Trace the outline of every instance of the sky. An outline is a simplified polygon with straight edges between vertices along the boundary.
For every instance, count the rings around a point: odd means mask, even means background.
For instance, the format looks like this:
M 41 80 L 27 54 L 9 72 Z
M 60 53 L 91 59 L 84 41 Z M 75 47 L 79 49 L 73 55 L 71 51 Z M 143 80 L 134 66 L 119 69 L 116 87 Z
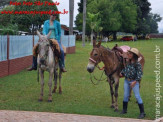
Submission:
M 153 13 L 157 13 L 158 14 L 162 17 L 162 21 L 158 23 L 159 27 L 158 29 L 160 33 L 163 33 L 163 0 L 148 0 L 151 4 L 151 8 L 152 8 L 151 12 Z
M 151 12 L 153 13 L 157 13 L 158 14 L 163 18 L 163 0 L 148 0 L 151 4 L 151 8 L 152 8 Z M 69 0 L 53 0 L 54 2 L 56 1 L 60 2 L 60 5 L 57 6 L 59 11 L 63 11 L 63 9 L 67 9 L 65 10 L 69 11 Z M 69 14 L 64 14 L 66 15 L 60 15 L 60 18 L 61 24 L 65 24 L 65 25 L 69 26 Z M 74 8 L 74 21 L 76 17 L 76 16 L 78 13 L 78 5 L 77 3 L 81 1 L 79 0 L 74 0 L 74 5 L 75 3 Z M 159 27 L 158 29 L 160 33 L 163 33 L 163 19 L 162 21 L 158 23 Z M 75 27 L 75 24 L 74 25 Z
M 60 6 L 59 4 L 57 7 L 59 11 L 63 11 L 64 8 L 66 11 L 69 11 L 69 0 L 52 0 L 55 2 L 56 1 L 60 2 Z M 69 26 L 69 14 L 64 14 L 66 15 L 60 15 L 60 20 L 61 24 L 63 24 Z M 81 1 L 79 0 L 74 0 L 74 21 L 76 17 L 76 16 L 78 13 L 78 4 L 77 3 Z M 75 24 L 74 25 L 75 27 Z

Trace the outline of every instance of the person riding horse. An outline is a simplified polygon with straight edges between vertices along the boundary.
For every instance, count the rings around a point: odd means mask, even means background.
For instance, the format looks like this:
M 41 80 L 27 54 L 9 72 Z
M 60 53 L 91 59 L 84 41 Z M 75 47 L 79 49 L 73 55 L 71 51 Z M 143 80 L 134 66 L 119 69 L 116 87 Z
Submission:
M 44 23 L 43 30 L 43 34 L 46 35 L 51 31 L 51 34 L 49 39 L 51 39 L 53 46 L 56 42 L 55 41 L 56 39 L 58 43 L 60 48 L 60 57 L 58 57 L 62 60 L 60 62 L 59 60 L 59 65 L 61 69 L 62 72 L 67 72 L 65 68 L 64 53 L 63 47 L 62 47 L 60 39 L 61 35 L 61 27 L 60 23 L 56 20 L 56 14 L 52 14 L 50 16 L 50 20 L 46 20 Z M 27 69 L 28 71 L 37 70 L 37 54 L 36 52 L 38 45 L 35 45 L 33 49 L 33 60 L 32 67 Z M 51 12 L 53 13 L 53 11 Z

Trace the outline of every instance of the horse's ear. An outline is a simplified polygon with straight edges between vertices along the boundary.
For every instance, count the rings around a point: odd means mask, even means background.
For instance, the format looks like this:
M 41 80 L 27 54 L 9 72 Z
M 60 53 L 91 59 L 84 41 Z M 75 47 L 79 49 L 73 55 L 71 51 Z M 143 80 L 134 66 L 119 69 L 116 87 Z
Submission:
M 118 44 L 116 44 L 115 47 L 118 47 Z
M 37 29 L 37 34 L 39 37 L 40 39 L 41 37 L 41 35 L 39 31 Z
M 46 37 L 47 37 L 48 40 L 51 34 L 51 30 Z
M 101 45 L 102 40 L 100 40 L 97 45 L 98 49 Z

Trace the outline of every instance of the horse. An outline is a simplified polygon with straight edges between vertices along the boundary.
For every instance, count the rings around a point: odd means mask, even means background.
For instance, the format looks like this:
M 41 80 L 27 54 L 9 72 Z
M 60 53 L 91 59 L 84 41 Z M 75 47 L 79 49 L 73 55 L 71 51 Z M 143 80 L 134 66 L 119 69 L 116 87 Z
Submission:
M 58 63 L 56 63 L 56 58 L 57 58 L 52 50 L 51 45 L 48 39 L 50 37 L 51 31 L 47 34 L 49 35 L 41 35 L 39 31 L 37 31 L 37 35 L 39 36 L 38 49 L 38 58 L 37 63 L 38 61 L 38 68 L 40 69 L 38 69 L 41 79 L 41 91 L 39 99 L 39 101 L 43 101 L 43 97 L 44 83 L 44 72 L 47 71 L 49 72 L 49 80 L 48 84 L 49 88 L 49 93 L 48 102 L 52 102 L 52 83 L 53 77 L 54 75 L 55 85 L 53 91 L 54 94 L 56 92 L 57 78 L 58 74 L 57 76 Z M 59 75 L 60 86 L 59 93 L 61 93 L 62 92 L 61 87 L 61 72 L 62 74 L 61 69 Z
M 109 83 L 112 102 L 110 107 L 115 109 L 114 110 L 116 113 L 118 110 L 118 91 L 119 85 L 120 73 L 121 71 L 124 67 L 124 65 L 117 52 L 117 51 L 109 49 L 110 48 L 106 48 L 103 46 L 101 46 L 101 40 L 97 45 L 95 40 L 94 39 L 93 44 L 93 48 L 90 54 L 89 61 L 87 67 L 87 71 L 90 73 L 92 73 L 97 65 L 101 62 L 103 62 L 105 66 L 104 70 L 107 77 L 107 79 L 108 83 Z M 113 90 L 113 86 L 115 83 L 115 90 Z

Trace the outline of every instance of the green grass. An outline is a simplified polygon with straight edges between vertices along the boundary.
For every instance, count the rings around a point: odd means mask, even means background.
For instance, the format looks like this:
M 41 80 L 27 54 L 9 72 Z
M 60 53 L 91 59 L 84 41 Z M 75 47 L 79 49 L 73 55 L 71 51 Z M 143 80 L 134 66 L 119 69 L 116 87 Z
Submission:
M 35 71 L 29 72 L 25 71 L 25 70 L 15 75 L 7 76 L 9 77 L 0 78 L 0 110 L 17 110 L 32 111 L 49 112 L 70 113 L 77 114 L 98 115 L 103 116 L 124 117 L 135 118 L 139 115 L 139 111 L 138 106 L 135 102 L 136 101 L 134 95 L 133 95 L 128 107 L 128 113 L 125 115 L 120 115 L 119 112 L 114 112 L 114 109 L 110 108 L 111 103 L 111 99 L 109 86 L 107 82 L 103 81 L 97 86 L 93 85 L 90 81 L 90 76 L 86 69 L 88 61 L 90 51 L 92 50 L 92 46 L 90 46 L 87 42 L 85 47 L 82 47 L 82 42 L 76 42 L 76 54 L 67 55 L 66 60 L 66 68 L 68 72 L 63 74 L 62 84 L 63 92 L 61 96 L 58 92 L 55 94 L 53 94 L 53 103 L 47 103 L 48 95 L 48 73 L 46 73 L 45 78 L 44 101 L 40 102 L 37 101 L 39 97 L 40 91 L 40 85 L 37 81 L 37 72 Z M 112 48 L 116 43 L 120 45 L 128 45 L 132 47 L 137 47 L 145 57 L 146 63 L 145 62 L 144 74 L 143 79 L 141 83 L 141 96 L 144 102 L 146 115 L 146 119 L 155 119 L 155 76 L 154 72 L 155 68 L 155 53 L 153 52 L 155 49 L 155 45 L 159 45 L 159 46 L 163 45 L 163 40 L 159 39 L 155 40 L 148 40 L 132 42 L 113 42 L 103 43 L 102 45 Z M 120 112 L 122 110 L 123 92 L 123 85 L 124 79 L 121 79 L 120 82 L 118 103 Z M 162 110 L 163 103 L 161 99 L 161 106 L 160 110 L 161 112 L 161 116 L 163 116 L 163 108 Z M 161 72 L 163 69 L 163 65 L 161 62 Z M 95 72 L 100 74 L 103 72 L 95 70 L 97 71 Z M 163 97 L 163 93 L 161 89 L 161 94 Z M 163 86 L 163 83 L 160 84 Z

